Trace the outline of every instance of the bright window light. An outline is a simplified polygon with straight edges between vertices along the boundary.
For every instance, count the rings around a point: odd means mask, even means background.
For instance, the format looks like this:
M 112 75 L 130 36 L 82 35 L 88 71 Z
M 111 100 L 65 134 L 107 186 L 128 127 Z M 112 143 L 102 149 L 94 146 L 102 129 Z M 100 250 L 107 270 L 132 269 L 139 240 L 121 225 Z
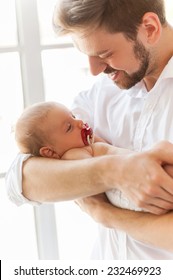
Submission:
M 0 135 L 3 135 L 3 137 L 0 137 L 0 172 L 6 172 L 11 162 L 18 150 L 14 141 L 13 129 L 16 120 L 19 116 L 23 109 L 23 99 L 21 78 L 21 74 L 19 57 L 18 53 L 14 52 L 8 53 L 0 53 L 0 75 L 1 79 L 0 86 L 1 95 L 0 100 L 1 98 L 0 105 Z
M 4 179 L 0 178 L 0 230 L 1 228 L 0 237 L 0 259 L 16 260 L 23 259 L 25 260 L 30 259 L 38 259 L 37 248 L 34 219 L 33 210 L 32 206 L 26 205 L 22 206 L 19 208 L 12 204 L 8 199 L 6 195 Z
M 15 5 L 15 1 L 13 0 L 0 0 L 0 47 L 5 46 L 17 45 L 17 26 L 16 22 Z
M 88 66 L 87 57 L 79 52 L 73 48 L 65 48 L 67 49 L 62 49 L 46 50 L 42 52 L 42 58 L 45 86 L 45 92 L 46 100 L 55 100 L 59 102 L 63 103 L 70 108 L 70 107 L 75 96 L 82 90 L 90 88 L 95 78 L 89 73 Z

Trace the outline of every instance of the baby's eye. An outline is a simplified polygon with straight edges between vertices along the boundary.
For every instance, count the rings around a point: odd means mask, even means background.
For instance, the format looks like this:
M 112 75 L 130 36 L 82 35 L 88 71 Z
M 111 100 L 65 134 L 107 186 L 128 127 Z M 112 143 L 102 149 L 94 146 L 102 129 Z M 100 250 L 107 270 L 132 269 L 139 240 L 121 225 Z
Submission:
M 70 123 L 68 123 L 66 132 L 69 132 L 71 130 L 72 126 Z
M 76 116 L 72 114 L 72 118 L 76 119 Z

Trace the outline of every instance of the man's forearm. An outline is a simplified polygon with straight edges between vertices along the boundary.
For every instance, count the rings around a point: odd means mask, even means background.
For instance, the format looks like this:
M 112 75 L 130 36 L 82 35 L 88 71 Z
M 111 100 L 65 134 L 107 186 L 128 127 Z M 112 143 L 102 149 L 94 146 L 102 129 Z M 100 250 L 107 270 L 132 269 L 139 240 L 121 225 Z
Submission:
M 99 215 L 99 219 L 107 226 L 113 228 L 119 229 L 124 231 L 135 239 L 169 251 L 173 251 L 173 212 L 169 212 L 169 213 L 158 216 L 150 213 L 142 212 L 138 212 L 122 209 L 116 208 L 111 205 L 107 205 Z M 102 212 L 102 218 L 100 217 Z
M 95 158 L 80 160 L 81 161 L 75 160 L 72 161 L 68 160 L 57 160 L 44 158 L 40 158 L 32 157 L 24 163 L 23 170 L 23 195 L 30 200 L 42 202 L 53 202 L 67 200 L 72 200 L 78 198 L 96 194 L 103 192 L 109 189 L 111 185 L 110 182 L 113 181 L 109 175 L 112 173 L 112 177 L 116 177 L 111 169 L 116 167 L 116 161 L 118 167 L 118 159 L 117 162 L 114 158 L 114 167 L 111 163 L 109 169 L 109 162 L 112 162 L 112 159 L 101 158 Z

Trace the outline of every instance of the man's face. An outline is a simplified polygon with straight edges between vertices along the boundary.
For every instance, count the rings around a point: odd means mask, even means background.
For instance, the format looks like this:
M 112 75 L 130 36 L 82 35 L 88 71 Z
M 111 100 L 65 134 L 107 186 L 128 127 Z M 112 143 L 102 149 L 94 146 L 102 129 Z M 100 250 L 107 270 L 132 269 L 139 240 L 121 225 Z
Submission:
M 86 36 L 81 36 L 80 33 L 72 35 L 72 38 L 76 47 L 82 52 L 88 55 L 90 67 L 90 70 L 93 75 L 97 75 L 102 72 L 108 74 L 114 83 L 121 88 L 129 89 L 144 78 L 149 68 L 150 58 L 150 54 L 141 42 L 137 40 L 133 42 L 126 39 L 122 33 L 116 33 L 112 34 L 98 28 L 98 30 Z

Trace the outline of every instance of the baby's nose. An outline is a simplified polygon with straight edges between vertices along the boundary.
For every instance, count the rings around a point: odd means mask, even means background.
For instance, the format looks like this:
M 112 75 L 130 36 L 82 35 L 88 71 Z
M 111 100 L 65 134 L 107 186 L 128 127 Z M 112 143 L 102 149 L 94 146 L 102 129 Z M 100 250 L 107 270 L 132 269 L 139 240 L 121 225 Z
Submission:
M 82 120 L 75 120 L 77 121 L 77 125 L 81 130 L 83 128 L 84 124 Z

